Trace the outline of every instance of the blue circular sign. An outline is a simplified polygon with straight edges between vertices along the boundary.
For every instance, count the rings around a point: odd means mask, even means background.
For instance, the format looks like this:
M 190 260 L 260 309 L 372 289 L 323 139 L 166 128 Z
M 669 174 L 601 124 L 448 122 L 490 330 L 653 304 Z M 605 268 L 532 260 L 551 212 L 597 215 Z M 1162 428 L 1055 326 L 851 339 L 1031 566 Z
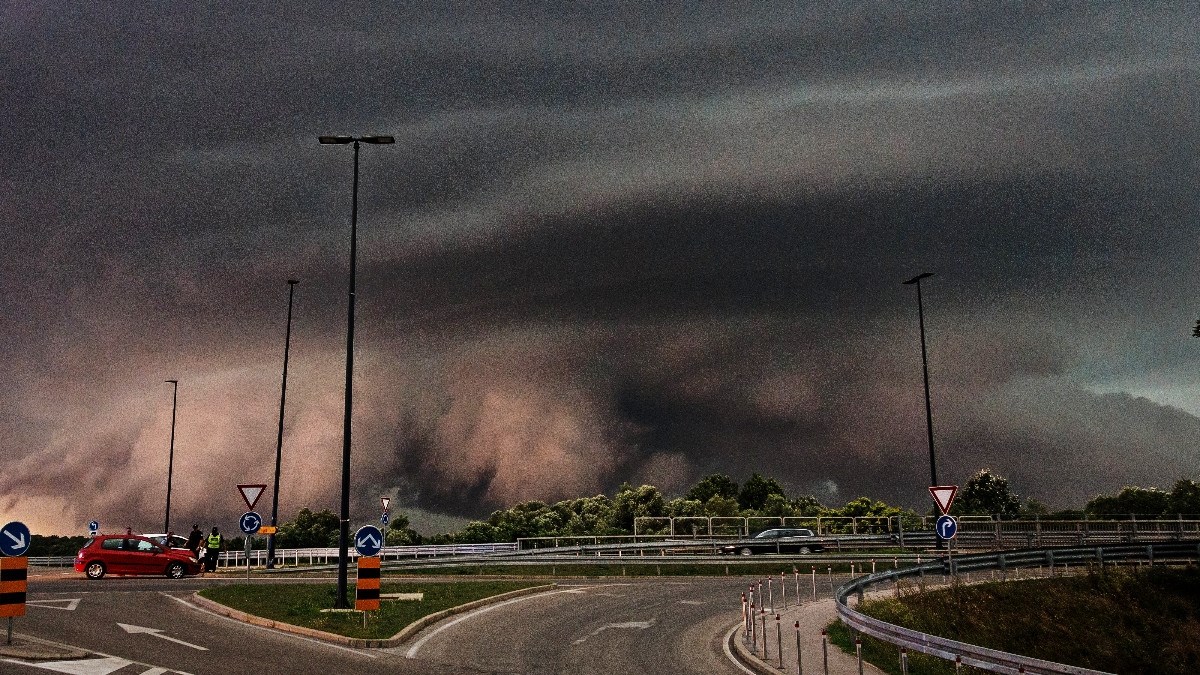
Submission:
M 0 552 L 8 556 L 21 556 L 27 551 L 30 545 L 30 531 L 24 523 L 17 521 L 12 521 L 0 528 Z
M 372 525 L 368 525 L 360 528 L 356 533 L 354 538 L 355 542 L 355 547 L 359 554 L 363 556 L 374 556 L 379 553 L 383 546 L 383 535 L 380 529 Z
M 939 517 L 935 524 L 935 531 L 940 538 L 945 539 L 951 539 L 955 537 L 957 532 L 957 521 L 955 517 L 946 514 Z
M 385 511 L 381 516 L 380 521 L 383 526 L 387 526 L 390 520 L 390 514 Z
M 94 534 L 98 532 L 100 526 L 98 521 L 93 520 L 89 522 L 88 527 L 90 533 Z
M 242 532 L 249 535 L 258 532 L 262 523 L 262 518 L 258 513 L 251 511 L 242 515 L 240 521 L 240 528 Z

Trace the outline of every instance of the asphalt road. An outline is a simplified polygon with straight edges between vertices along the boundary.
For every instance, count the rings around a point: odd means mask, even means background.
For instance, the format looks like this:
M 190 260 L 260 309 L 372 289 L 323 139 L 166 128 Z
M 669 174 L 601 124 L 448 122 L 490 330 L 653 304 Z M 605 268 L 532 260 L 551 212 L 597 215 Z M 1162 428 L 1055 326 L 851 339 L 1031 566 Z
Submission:
M 410 645 L 392 650 L 404 656 L 442 664 L 459 664 L 502 673 L 550 673 L 595 674 L 636 673 L 669 675 L 684 673 L 737 674 L 744 672 L 725 656 L 721 638 L 740 617 L 740 592 L 750 581 L 737 577 L 716 578 L 679 578 L 603 581 L 573 585 L 567 581 L 556 591 L 487 607 L 425 630 Z
M 150 675 L 246 672 L 331 675 L 341 673 L 662 673 L 744 673 L 725 654 L 720 639 L 738 618 L 740 592 L 750 581 L 739 577 L 620 580 L 577 583 L 567 581 L 556 591 L 491 605 L 432 626 L 403 647 L 388 649 L 356 649 L 248 625 L 209 613 L 184 602 L 195 590 L 215 584 L 245 581 L 238 579 L 109 578 L 95 583 L 78 578 L 31 580 L 26 616 L 15 619 L 14 631 L 98 653 L 88 661 L 26 663 L 0 658 L 0 673 L 70 672 L 79 675 Z

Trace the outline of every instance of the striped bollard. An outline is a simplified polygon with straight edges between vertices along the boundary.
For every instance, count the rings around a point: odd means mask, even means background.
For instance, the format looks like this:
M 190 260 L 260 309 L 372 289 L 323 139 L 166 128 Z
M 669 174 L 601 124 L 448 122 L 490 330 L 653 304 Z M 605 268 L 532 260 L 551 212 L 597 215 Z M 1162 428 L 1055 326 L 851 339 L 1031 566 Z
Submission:
M 798 675 L 803 675 L 802 655 L 801 646 L 800 630 L 799 621 L 795 621 L 795 635 L 797 658 L 797 671 Z
M 858 671 L 859 675 L 863 675 L 864 671 L 864 666 L 862 654 L 862 650 L 861 637 L 856 636 L 855 641 L 855 646 L 858 665 Z
M 777 633 L 777 646 L 779 669 L 782 670 L 783 668 L 782 640 L 781 623 L 781 616 L 777 613 L 775 617 Z
M 824 675 L 829 675 L 828 650 L 828 638 L 826 629 L 822 629 L 821 634 L 823 658 L 823 665 Z
M 785 573 L 781 571 L 781 594 L 783 605 L 783 609 L 786 611 L 788 608 L 786 593 Z
M 769 656 L 767 634 L 766 623 L 767 615 L 765 606 L 760 610 L 761 616 L 763 643 L 763 660 L 768 660 Z
M 902 675 L 908 675 L 908 653 L 906 647 L 901 647 L 900 657 L 901 671 Z

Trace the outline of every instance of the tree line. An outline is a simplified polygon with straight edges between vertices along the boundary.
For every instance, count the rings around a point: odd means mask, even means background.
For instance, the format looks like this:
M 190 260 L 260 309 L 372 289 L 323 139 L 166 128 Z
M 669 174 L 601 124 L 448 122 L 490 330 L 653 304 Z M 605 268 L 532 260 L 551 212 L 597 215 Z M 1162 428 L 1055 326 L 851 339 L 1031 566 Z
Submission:
M 423 536 L 410 527 L 410 520 L 401 513 L 392 514 L 385 536 L 386 545 L 515 542 L 518 538 L 625 535 L 633 533 L 635 517 L 698 519 L 690 524 L 699 528 L 699 519 L 711 516 L 761 519 L 787 517 L 833 519 L 833 532 L 839 528 L 836 518 L 860 518 L 868 531 L 873 520 L 879 528 L 887 518 L 900 517 L 909 528 L 935 509 L 923 514 L 863 496 L 839 506 L 826 506 L 810 495 L 788 496 L 779 480 L 755 472 L 741 484 L 726 474 L 714 473 L 703 477 L 681 496 L 669 499 L 655 486 L 623 484 L 611 497 L 602 494 L 550 503 L 530 501 L 492 512 L 486 519 L 471 521 L 459 532 Z M 1200 518 L 1200 483 L 1190 479 L 1177 480 L 1170 490 L 1129 486 L 1114 494 L 1101 494 L 1088 501 L 1082 509 L 1053 511 L 1034 498 L 1021 499 L 1006 478 L 989 469 L 982 469 L 969 478 L 958 494 L 949 513 L 958 516 L 988 516 L 1000 519 L 1035 518 L 1077 519 L 1086 517 L 1108 519 L 1181 517 Z M 305 507 L 291 520 L 281 524 L 276 537 L 276 549 L 338 547 L 340 520 L 331 510 L 314 511 Z M 33 535 L 28 556 L 73 556 L 88 538 Z M 643 522 L 638 533 L 666 532 L 667 522 Z M 241 536 L 228 538 L 226 550 L 243 550 L 245 541 Z M 252 548 L 265 548 L 265 537 L 252 538 Z M 759 520 L 757 530 L 771 526 L 769 522 Z M 676 533 L 691 533 L 691 529 L 676 528 Z

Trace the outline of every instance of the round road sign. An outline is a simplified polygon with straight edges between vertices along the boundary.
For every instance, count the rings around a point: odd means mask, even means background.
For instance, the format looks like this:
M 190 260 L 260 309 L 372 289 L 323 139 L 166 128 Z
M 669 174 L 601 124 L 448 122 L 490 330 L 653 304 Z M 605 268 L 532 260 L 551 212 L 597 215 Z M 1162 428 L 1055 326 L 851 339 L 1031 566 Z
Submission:
M 30 531 L 24 523 L 17 521 L 12 521 L 0 528 L 0 552 L 8 556 L 21 556 L 27 551 L 30 545 Z
M 372 525 L 367 525 L 359 529 L 356 533 L 354 538 L 355 542 L 355 547 L 359 554 L 363 556 L 374 556 L 379 553 L 383 545 L 383 536 L 380 529 Z
M 956 518 L 947 514 L 939 516 L 935 524 L 935 530 L 938 536 L 943 539 L 951 539 L 955 537 L 957 532 L 957 523 Z
M 240 521 L 240 528 L 242 532 L 249 535 L 257 532 L 261 526 L 262 522 L 261 516 L 257 512 L 250 511 L 242 515 Z

